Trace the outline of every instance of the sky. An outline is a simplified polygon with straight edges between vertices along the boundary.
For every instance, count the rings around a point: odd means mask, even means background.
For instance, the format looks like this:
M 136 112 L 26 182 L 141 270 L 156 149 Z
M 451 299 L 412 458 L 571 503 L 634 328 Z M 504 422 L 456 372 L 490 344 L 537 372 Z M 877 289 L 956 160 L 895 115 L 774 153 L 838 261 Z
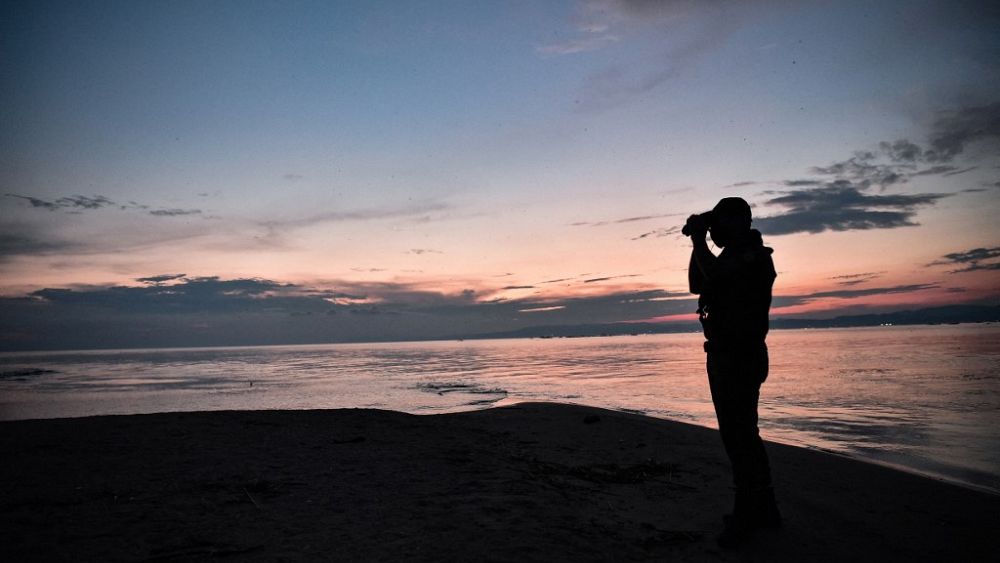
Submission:
M 589 0 L 558 2 L 3 2 L 0 20 L 0 147 L 0 340 L 3 348 L 246 344 L 452 337 L 541 325 L 690 319 L 696 306 L 685 285 L 690 243 L 678 231 L 688 215 L 709 209 L 725 195 L 748 200 L 778 269 L 772 316 L 820 318 L 965 303 L 997 305 L 1000 293 L 1000 8 L 990 2 L 840 2 Z

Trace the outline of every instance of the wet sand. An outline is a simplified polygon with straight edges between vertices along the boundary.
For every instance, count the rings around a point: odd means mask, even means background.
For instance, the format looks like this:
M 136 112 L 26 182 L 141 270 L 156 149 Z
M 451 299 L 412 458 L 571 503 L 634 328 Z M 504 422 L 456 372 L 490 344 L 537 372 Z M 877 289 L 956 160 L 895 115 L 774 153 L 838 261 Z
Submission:
M 205 412 L 0 422 L 0 478 L 5 487 L 0 499 L 0 556 L 6 561 L 176 561 L 225 559 L 235 561 L 321 560 L 492 561 L 996 561 L 1000 497 L 882 467 L 810 450 L 769 443 L 779 502 L 787 522 L 782 529 L 763 531 L 738 551 L 717 548 L 713 538 L 730 506 L 729 472 L 717 431 L 690 425 L 590 407 L 548 403 L 526 403 L 483 411 L 427 416 L 363 409 L 314 411 Z

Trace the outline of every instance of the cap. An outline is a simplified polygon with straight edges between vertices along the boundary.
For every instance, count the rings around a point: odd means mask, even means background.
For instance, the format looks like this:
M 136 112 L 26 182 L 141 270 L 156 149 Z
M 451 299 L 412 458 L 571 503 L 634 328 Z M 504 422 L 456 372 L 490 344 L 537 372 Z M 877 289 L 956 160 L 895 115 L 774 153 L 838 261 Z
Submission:
M 737 197 L 727 197 L 720 200 L 716 206 L 712 210 L 714 215 L 722 215 L 738 217 L 745 217 L 746 221 L 751 221 L 751 210 L 750 206 L 743 198 Z

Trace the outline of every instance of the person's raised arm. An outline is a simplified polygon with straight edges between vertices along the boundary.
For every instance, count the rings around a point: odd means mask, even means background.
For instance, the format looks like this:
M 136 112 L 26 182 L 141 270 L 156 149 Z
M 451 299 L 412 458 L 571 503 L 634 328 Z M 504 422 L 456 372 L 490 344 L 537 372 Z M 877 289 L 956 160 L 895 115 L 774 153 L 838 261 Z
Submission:
M 689 288 L 690 293 L 695 294 L 701 294 L 704 280 L 704 277 L 696 261 L 693 250 L 689 262 L 688 274 Z
M 700 293 L 704 280 L 712 278 L 717 268 L 717 258 L 709 249 L 706 240 L 708 226 L 703 216 L 693 215 L 687 221 L 685 230 L 692 240 L 693 246 L 688 275 L 689 281 L 689 288 L 692 293 Z
M 705 239 L 705 233 L 697 233 L 691 236 L 693 245 L 692 256 L 692 261 L 696 264 L 703 279 L 712 279 L 717 272 L 718 266 L 718 258 L 711 252 Z

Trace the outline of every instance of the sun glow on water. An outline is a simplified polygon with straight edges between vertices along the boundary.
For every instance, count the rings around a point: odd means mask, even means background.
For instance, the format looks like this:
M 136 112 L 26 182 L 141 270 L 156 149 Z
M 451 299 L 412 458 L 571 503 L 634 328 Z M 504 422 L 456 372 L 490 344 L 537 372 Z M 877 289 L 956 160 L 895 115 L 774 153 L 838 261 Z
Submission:
M 700 334 L 671 334 L 599 338 L 482 340 L 331 345 L 2 354 L 0 360 L 5 377 L 0 382 L 0 419 L 14 419 L 203 410 L 374 408 L 429 414 L 477 409 L 523 401 L 571 402 L 625 410 L 712 427 L 716 426 L 705 374 Z M 1000 328 L 996 324 L 773 331 L 769 337 L 771 371 L 761 393 L 761 429 L 766 438 L 883 462 L 1000 491 L 1000 436 L 994 423 L 1000 413 Z

